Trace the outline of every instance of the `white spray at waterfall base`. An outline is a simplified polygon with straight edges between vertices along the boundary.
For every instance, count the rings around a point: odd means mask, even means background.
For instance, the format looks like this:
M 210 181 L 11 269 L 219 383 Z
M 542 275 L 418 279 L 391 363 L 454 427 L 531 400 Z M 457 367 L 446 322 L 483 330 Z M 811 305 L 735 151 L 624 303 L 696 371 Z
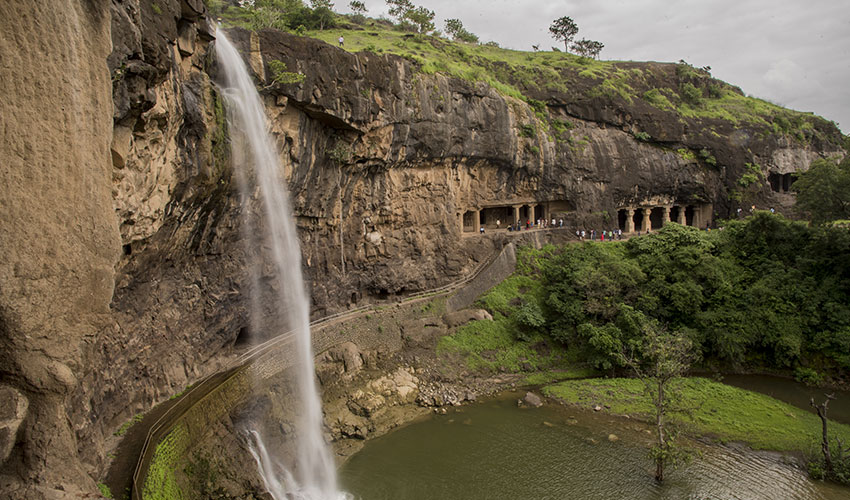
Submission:
M 262 203 L 268 234 L 263 235 L 270 251 L 278 283 L 276 300 L 280 318 L 274 326 L 277 333 L 293 332 L 295 336 L 297 392 L 301 409 L 296 427 L 297 434 L 295 467 L 289 470 L 268 450 L 259 431 L 250 429 L 248 442 L 266 487 L 275 499 L 335 500 L 349 497 L 337 490 L 335 464 L 322 433 L 323 420 L 320 399 L 316 384 L 309 321 L 309 305 L 303 282 L 300 250 L 287 193 L 281 177 L 282 170 L 277 150 L 267 128 L 264 106 L 241 56 L 220 30 L 217 35 L 216 53 L 224 77 L 223 92 L 226 100 L 234 169 L 253 169 L 253 175 L 242 173 L 236 177 L 241 181 L 256 178 L 256 186 L 242 186 L 243 203 L 247 202 L 245 193 L 258 193 Z

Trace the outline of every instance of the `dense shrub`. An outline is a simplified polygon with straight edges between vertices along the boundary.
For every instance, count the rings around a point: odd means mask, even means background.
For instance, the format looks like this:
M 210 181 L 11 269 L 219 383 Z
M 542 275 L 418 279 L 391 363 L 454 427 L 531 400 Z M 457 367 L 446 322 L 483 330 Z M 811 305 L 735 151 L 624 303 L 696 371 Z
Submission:
M 538 276 L 540 293 L 524 297 L 522 305 L 514 308 L 494 307 L 509 316 L 522 331 L 520 335 L 541 333 L 570 349 L 578 357 L 602 369 L 617 366 L 611 350 L 638 340 L 643 322 L 655 321 L 669 329 L 684 332 L 696 346 L 699 355 L 710 364 L 737 365 L 795 370 L 801 379 L 816 384 L 822 375 L 843 376 L 850 370 L 850 256 L 850 232 L 845 228 L 812 227 L 765 212 L 758 212 L 747 220 L 730 222 L 723 231 L 706 232 L 672 223 L 656 233 L 621 243 L 591 243 L 567 245 L 537 258 L 535 269 L 526 269 L 523 280 Z

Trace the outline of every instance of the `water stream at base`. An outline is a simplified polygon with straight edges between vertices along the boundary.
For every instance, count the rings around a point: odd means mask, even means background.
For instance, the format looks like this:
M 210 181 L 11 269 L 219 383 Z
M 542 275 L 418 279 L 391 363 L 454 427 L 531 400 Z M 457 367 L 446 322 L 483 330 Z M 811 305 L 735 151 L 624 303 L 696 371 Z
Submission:
M 299 415 L 297 424 L 296 467 L 289 469 L 275 456 L 274 450 L 268 450 L 260 429 L 248 429 L 248 442 L 266 487 L 275 500 L 291 499 L 320 500 L 340 499 L 348 497 L 337 489 L 335 463 L 322 434 L 322 417 L 321 403 L 315 380 L 309 321 L 309 307 L 301 270 L 301 255 L 287 192 L 283 186 L 282 171 L 277 150 L 267 128 L 264 107 L 240 54 L 220 29 L 217 34 L 216 55 L 224 76 L 223 91 L 226 103 L 232 148 L 233 165 L 239 181 L 244 207 L 253 196 L 261 197 L 267 234 L 257 236 L 256 231 L 245 231 L 258 240 L 251 243 L 255 247 L 268 246 L 277 284 L 275 320 L 270 326 L 268 318 L 252 318 L 252 323 L 278 333 L 293 333 L 295 338 Z M 252 283 L 258 283 L 256 271 L 252 269 Z M 257 315 L 256 298 L 253 310 Z
M 699 453 L 690 464 L 666 472 L 664 483 L 658 484 L 653 477 L 654 469 L 647 452 L 652 440 L 651 427 L 641 423 L 568 407 L 517 408 L 516 401 L 523 393 L 514 393 L 478 404 L 452 409 L 445 415 L 432 415 L 369 442 L 343 466 L 340 475 L 345 488 L 361 500 L 502 499 L 663 500 L 844 500 L 850 497 L 850 488 L 809 480 L 805 472 L 789 458 L 778 453 L 753 451 L 741 446 L 722 446 L 690 443 Z M 611 434 L 619 437 L 609 440 Z

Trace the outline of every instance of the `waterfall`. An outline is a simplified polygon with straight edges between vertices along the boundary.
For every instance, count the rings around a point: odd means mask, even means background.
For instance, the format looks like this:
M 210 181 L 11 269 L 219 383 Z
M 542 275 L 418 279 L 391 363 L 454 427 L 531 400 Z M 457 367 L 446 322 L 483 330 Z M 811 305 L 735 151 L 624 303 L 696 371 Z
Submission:
M 337 490 L 335 464 L 322 433 L 323 419 L 319 394 L 316 384 L 309 321 L 309 305 L 304 286 L 301 268 L 301 255 L 287 192 L 283 186 L 282 169 L 277 150 L 267 128 L 264 107 L 240 54 L 220 30 L 217 35 L 216 53 L 224 77 L 223 88 L 232 142 L 233 163 L 245 205 L 253 195 L 261 197 L 266 231 L 261 241 L 251 243 L 257 248 L 264 243 L 268 246 L 278 285 L 276 290 L 277 324 L 272 325 L 277 333 L 292 332 L 295 337 L 297 384 L 300 410 L 296 425 L 296 457 L 294 470 L 286 470 L 272 452 L 268 451 L 260 431 L 252 429 L 248 432 L 250 447 L 266 487 L 275 500 L 295 498 L 309 500 L 325 500 L 343 498 L 347 496 Z M 254 326 L 262 321 L 257 318 L 251 318 Z M 255 231 L 244 231 L 258 238 Z M 251 309 L 257 314 L 259 308 L 255 306 Z M 253 283 L 259 282 L 253 274 Z

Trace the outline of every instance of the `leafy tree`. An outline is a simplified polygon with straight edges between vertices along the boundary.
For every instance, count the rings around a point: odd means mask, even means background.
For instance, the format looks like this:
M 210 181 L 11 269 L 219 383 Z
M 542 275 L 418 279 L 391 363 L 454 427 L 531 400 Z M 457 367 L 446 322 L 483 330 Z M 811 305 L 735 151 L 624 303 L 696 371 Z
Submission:
M 835 159 L 818 159 L 813 162 L 807 171 L 800 173 L 796 181 L 792 184 L 791 189 L 797 193 L 795 207 L 808 214 L 813 224 L 823 224 L 829 221 L 850 219 L 850 155 L 839 164 Z
M 407 13 L 406 18 L 408 20 L 418 28 L 418 32 L 422 34 L 435 30 L 435 26 L 433 22 L 435 15 L 434 11 L 428 9 L 422 6 L 419 6 Z
M 332 9 L 334 4 L 328 0 L 310 0 L 313 9 L 312 16 L 315 21 L 318 25 L 319 29 L 323 30 L 327 27 L 333 27 L 334 15 Z
M 686 373 L 696 358 L 695 350 L 690 340 L 680 332 L 667 332 L 651 322 L 644 322 L 641 326 L 643 334 L 640 340 L 622 348 L 617 355 L 622 363 L 632 368 L 639 379 L 643 382 L 655 410 L 656 442 L 650 454 L 656 465 L 655 480 L 663 482 L 665 466 L 674 465 L 684 457 L 682 451 L 676 447 L 673 433 L 667 429 L 666 417 L 669 413 L 685 411 L 676 400 L 676 381 Z
M 447 19 L 445 22 L 445 26 L 446 32 L 450 34 L 454 40 L 458 40 L 466 42 L 473 43 L 478 41 L 478 37 L 464 28 L 462 22 L 458 19 Z
M 572 44 L 571 49 L 577 54 L 584 57 L 597 58 L 604 46 L 604 44 L 600 42 L 586 39 L 582 39 Z
M 300 83 L 304 81 L 306 77 L 304 74 L 296 72 L 289 72 L 285 62 L 278 60 L 271 60 L 268 64 L 273 77 L 269 86 L 272 86 L 276 84 L 285 84 Z
M 403 22 L 408 16 L 409 12 L 413 11 L 415 7 L 410 0 L 386 0 L 386 4 L 390 7 L 389 12 L 389 16 L 396 18 L 398 22 Z
M 357 0 L 354 0 L 349 3 L 349 7 L 356 18 L 357 17 L 362 18 L 366 14 L 367 10 L 365 3 Z
M 553 37 L 557 40 L 563 41 L 565 45 L 565 51 L 569 51 L 569 44 L 572 40 L 579 30 L 577 24 L 569 17 L 565 16 L 555 20 L 550 26 L 549 30 Z

